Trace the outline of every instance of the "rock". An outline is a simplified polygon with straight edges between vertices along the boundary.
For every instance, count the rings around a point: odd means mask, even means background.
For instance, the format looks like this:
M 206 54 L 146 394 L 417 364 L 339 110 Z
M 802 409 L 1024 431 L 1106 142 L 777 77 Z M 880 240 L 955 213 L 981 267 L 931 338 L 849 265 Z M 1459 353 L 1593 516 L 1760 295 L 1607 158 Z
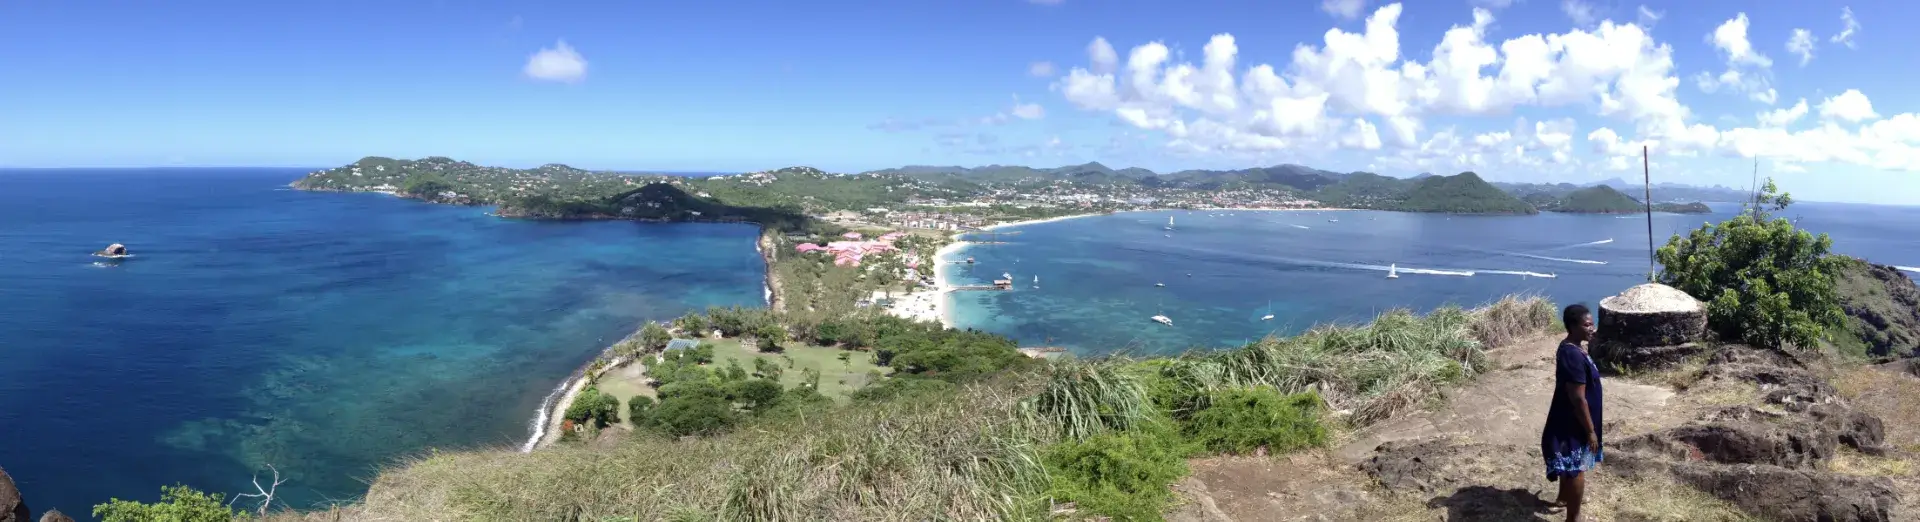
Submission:
M 127 254 L 127 249 L 123 244 L 115 243 L 108 246 L 99 253 L 105 255 L 113 255 L 115 256 Z
M 14 482 L 4 469 L 0 467 L 0 522 L 29 522 L 30 512 Z
M 1596 319 L 1597 337 L 1592 348 L 1596 361 L 1629 368 L 1656 367 L 1671 364 L 1700 353 L 1703 349 L 1697 343 L 1706 337 L 1706 310 L 1703 304 L 1686 293 L 1668 286 L 1650 283 L 1636 286 L 1601 301 Z
M 1804 423 L 1784 423 L 1778 425 L 1766 422 L 1723 421 L 1687 425 L 1631 438 L 1615 445 L 1622 450 L 1638 452 L 1651 452 L 1671 460 L 1688 462 L 1701 461 L 1725 464 L 1763 464 L 1795 469 L 1812 467 L 1835 454 L 1838 441 L 1833 434 Z
M 1846 316 L 1845 329 L 1863 341 L 1870 354 L 1879 356 L 1910 357 L 1920 356 L 1920 307 L 1920 287 L 1904 273 L 1893 267 L 1849 259 L 1836 274 L 1836 296 Z
M 38 522 L 75 522 L 74 519 L 62 513 L 56 509 L 51 509 L 44 513 Z
M 1760 465 L 1731 466 L 1695 463 L 1682 463 L 1672 466 L 1673 475 L 1682 482 L 1727 501 L 1750 513 L 1766 514 L 1768 519 L 1789 521 L 1880 522 L 1891 520 L 1890 511 L 1900 499 L 1888 479 L 1876 477 L 1858 477 L 1813 470 L 1788 469 L 1776 466 Z

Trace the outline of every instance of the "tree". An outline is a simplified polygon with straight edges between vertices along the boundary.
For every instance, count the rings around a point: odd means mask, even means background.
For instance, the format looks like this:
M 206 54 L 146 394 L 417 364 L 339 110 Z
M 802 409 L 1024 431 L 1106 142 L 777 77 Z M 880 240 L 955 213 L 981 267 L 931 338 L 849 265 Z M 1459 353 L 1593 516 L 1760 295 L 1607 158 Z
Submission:
M 762 379 L 753 379 L 734 382 L 729 385 L 729 396 L 736 402 L 742 403 L 749 410 L 758 412 L 771 407 L 778 402 L 784 391 L 778 383 Z
M 1709 326 L 1723 337 L 1767 348 L 1813 348 L 1828 328 L 1839 324 L 1843 316 L 1836 296 L 1834 279 L 1842 259 L 1829 255 L 1831 240 L 1824 234 L 1816 235 L 1795 228 L 1787 218 L 1772 218 L 1770 213 L 1786 208 L 1792 201 L 1788 194 L 1776 194 L 1776 186 L 1769 178 L 1753 205 L 1725 222 L 1705 225 L 1684 237 L 1676 235 L 1655 254 L 1663 266 L 1657 280 L 1707 302 Z
M 650 422 L 650 427 L 675 436 L 698 435 L 718 433 L 732 426 L 736 419 L 731 402 L 723 397 L 704 394 L 691 394 L 664 398 L 654 410 Z
M 784 349 L 779 345 L 787 340 L 787 332 L 784 327 L 777 324 L 768 324 L 762 326 L 755 331 L 755 336 L 760 339 L 759 349 L 763 352 L 780 352 Z
M 643 395 L 635 395 L 628 400 L 628 422 L 635 427 L 645 427 L 651 425 L 651 417 L 657 406 L 656 402 L 651 398 Z
M 697 345 L 689 355 L 695 364 L 710 364 L 714 359 L 714 355 L 715 347 L 712 343 L 702 342 Z
M 563 418 L 580 423 L 586 423 L 595 427 L 601 427 L 613 424 L 618 422 L 618 414 L 619 402 L 617 398 L 601 392 L 596 387 L 588 387 L 583 390 L 568 407 Z
M 224 495 L 219 493 L 205 493 L 184 485 L 162 486 L 162 497 L 160 502 L 149 504 L 112 498 L 106 503 L 94 506 L 93 515 L 105 522 L 224 522 L 248 518 L 246 513 L 234 511 L 223 503 Z
M 663 350 L 671 340 L 671 334 L 663 327 L 659 324 L 654 322 L 649 322 L 640 329 L 640 339 L 643 345 L 649 350 L 656 351 Z
M 730 359 L 726 368 L 720 374 L 722 382 L 737 382 L 747 380 L 749 376 L 746 370 L 740 365 L 738 360 Z
M 759 378 L 765 379 L 777 382 L 783 373 L 783 368 L 778 364 L 769 359 L 761 358 L 756 358 L 754 362 L 754 375 Z

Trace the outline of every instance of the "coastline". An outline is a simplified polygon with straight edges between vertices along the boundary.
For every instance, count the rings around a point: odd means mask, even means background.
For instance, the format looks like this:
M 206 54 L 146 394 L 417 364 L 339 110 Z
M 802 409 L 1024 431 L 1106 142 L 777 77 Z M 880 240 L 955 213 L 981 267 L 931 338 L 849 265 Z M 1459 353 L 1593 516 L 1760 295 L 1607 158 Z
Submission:
M 951 286 L 947 281 L 948 265 L 952 263 L 945 257 L 960 250 L 969 243 L 957 239 L 960 234 L 955 234 L 951 243 L 944 245 L 936 251 L 928 262 L 933 263 L 935 286 L 930 289 L 923 289 L 897 297 L 887 311 L 891 315 L 914 320 L 937 322 L 946 328 L 955 328 L 948 296 Z

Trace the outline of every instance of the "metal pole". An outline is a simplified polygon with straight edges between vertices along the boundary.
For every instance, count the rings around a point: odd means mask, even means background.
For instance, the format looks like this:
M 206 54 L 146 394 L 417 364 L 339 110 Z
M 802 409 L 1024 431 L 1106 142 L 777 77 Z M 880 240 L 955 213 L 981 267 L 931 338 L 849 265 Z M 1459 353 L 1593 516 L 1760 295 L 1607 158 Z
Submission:
M 1657 258 L 1654 247 L 1653 227 L 1651 215 L 1651 198 L 1650 165 L 1647 146 L 1643 145 L 1643 180 L 1645 189 L 1645 198 L 1646 218 L 1648 235 L 1649 257 L 1650 264 L 1649 281 L 1651 282 L 1657 270 Z

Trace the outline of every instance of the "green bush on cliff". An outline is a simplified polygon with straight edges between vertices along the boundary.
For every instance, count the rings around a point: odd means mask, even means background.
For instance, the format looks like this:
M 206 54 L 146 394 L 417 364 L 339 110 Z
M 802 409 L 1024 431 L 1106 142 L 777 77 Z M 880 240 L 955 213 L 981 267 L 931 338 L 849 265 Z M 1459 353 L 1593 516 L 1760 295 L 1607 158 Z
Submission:
M 1779 192 L 1769 178 L 1755 206 L 1726 221 L 1705 225 L 1686 236 L 1676 235 L 1656 253 L 1663 267 L 1657 279 L 1708 303 L 1709 326 L 1724 338 L 1770 348 L 1812 348 L 1842 317 L 1833 279 L 1841 259 L 1829 255 L 1831 240 L 1825 234 L 1815 235 L 1797 228 L 1786 218 L 1774 218 L 1769 214 L 1791 205 L 1790 195 Z
M 1052 479 L 1045 495 L 1054 503 L 1073 502 L 1082 513 L 1105 516 L 1115 520 L 1161 520 L 1163 511 L 1174 497 L 1168 486 L 1187 474 L 1186 456 L 1188 449 L 1171 426 L 1162 420 L 1144 424 L 1133 430 L 1109 432 L 1079 440 L 1071 440 L 1046 447 L 1041 459 Z
M 222 493 L 205 493 L 184 485 L 162 486 L 162 496 L 161 501 L 149 504 L 115 498 L 106 503 L 94 506 L 93 515 L 105 522 L 227 522 L 251 518 L 247 513 L 235 511 L 227 506 Z
M 1285 395 L 1270 387 L 1246 387 L 1217 390 L 1210 395 L 1207 406 L 1197 411 L 1181 425 L 1182 435 L 1211 453 L 1250 454 L 1258 447 L 1266 447 L 1274 455 L 1323 444 L 1327 441 L 1327 432 L 1316 417 L 1321 410 L 1321 398 L 1313 392 Z

